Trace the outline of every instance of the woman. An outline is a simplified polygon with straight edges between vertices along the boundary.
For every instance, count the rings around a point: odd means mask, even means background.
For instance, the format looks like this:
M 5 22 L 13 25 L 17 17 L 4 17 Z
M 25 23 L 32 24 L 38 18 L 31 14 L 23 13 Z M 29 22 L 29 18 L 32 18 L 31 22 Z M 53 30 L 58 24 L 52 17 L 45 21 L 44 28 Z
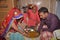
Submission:
M 27 27 L 32 27 L 32 26 L 36 27 L 36 25 L 38 25 L 40 21 L 38 14 L 38 9 L 36 5 L 31 5 L 31 3 L 28 7 L 28 9 L 26 13 L 24 14 L 25 18 L 25 21 L 24 22 L 29 26 Z
M 32 9 L 29 9 L 28 13 L 29 21 L 31 21 L 27 23 L 31 26 L 35 26 L 39 24 L 40 20 L 38 14 L 38 9 L 36 5 L 34 5 L 33 4 Z
M 24 18 L 23 22 L 27 24 L 26 27 L 27 30 L 25 31 L 28 33 L 30 32 L 28 30 L 30 29 L 28 28 L 33 29 L 37 31 L 38 25 L 40 21 L 38 14 L 38 9 L 37 11 L 38 7 L 37 9 L 36 5 L 33 5 L 33 7 L 30 3 L 27 7 L 27 10 L 24 14 Z M 31 40 L 33 39 L 31 38 L 25 37 L 26 40 Z M 33 38 L 35 40 L 39 40 L 39 38 L 37 37 L 35 38 Z
M 6 18 L 3 22 L 2 25 L 4 30 L 2 32 L 1 36 L 5 36 L 4 37 L 6 36 L 6 38 L 9 37 L 9 40 L 24 40 L 23 35 L 25 36 L 29 36 L 26 34 L 25 33 L 23 30 L 25 28 L 21 25 L 23 18 L 23 14 L 22 16 L 21 11 L 16 8 L 13 8 L 8 14 Z M 7 38 L 7 40 L 8 40 L 8 39 Z

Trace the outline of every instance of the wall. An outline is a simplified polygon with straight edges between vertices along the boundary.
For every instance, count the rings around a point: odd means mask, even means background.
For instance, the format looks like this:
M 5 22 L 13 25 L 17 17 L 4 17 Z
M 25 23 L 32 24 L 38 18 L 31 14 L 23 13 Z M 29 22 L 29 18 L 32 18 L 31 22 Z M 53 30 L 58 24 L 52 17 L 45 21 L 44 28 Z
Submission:
M 21 7 L 28 4 L 35 4 L 39 7 L 37 8 L 43 7 L 47 7 L 49 10 L 50 12 L 50 4 L 51 0 L 19 0 L 20 4 Z M 41 5 L 37 5 L 38 1 L 40 4 Z
M 56 8 L 57 4 L 56 6 L 56 0 L 50 0 L 50 12 L 54 13 L 55 15 L 56 13 Z
M 38 5 L 38 8 L 43 7 L 47 7 L 49 11 L 50 12 L 55 13 L 56 9 L 56 0 L 19 0 L 20 4 L 20 8 L 25 5 L 30 4 L 38 4 L 36 3 L 40 2 L 40 5 Z
M 1 25 L 1 24 L 9 10 L 14 7 L 13 0 L 0 0 L 0 27 Z

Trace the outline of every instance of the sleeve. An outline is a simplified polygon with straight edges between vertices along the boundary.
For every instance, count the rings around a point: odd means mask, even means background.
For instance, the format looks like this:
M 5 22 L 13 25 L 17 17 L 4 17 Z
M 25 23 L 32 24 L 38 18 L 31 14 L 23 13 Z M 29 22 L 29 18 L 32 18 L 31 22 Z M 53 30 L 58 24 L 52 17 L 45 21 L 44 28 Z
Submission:
M 40 25 L 38 29 L 39 34 L 40 32 L 43 28 L 42 28 L 44 24 L 45 21 L 43 20 L 41 20 Z
M 51 24 L 49 29 L 47 29 L 51 32 L 53 32 L 58 26 L 58 19 L 55 17 L 54 16 L 51 20 Z
M 37 16 L 37 20 L 40 24 L 40 19 L 38 14 L 35 16 Z

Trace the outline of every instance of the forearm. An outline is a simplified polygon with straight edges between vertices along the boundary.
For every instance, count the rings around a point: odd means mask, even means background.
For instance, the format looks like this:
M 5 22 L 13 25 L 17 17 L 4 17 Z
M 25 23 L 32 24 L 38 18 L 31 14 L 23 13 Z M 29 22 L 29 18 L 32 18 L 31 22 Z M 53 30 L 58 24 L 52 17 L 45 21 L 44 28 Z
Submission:
M 19 26 L 24 30 L 26 26 L 26 24 L 24 23 L 18 23 Z
M 12 26 L 12 28 L 16 31 L 20 33 L 24 33 L 20 30 L 19 30 L 17 26 L 13 23 Z
M 53 32 L 56 28 L 56 26 L 50 26 L 52 27 L 48 28 L 48 31 Z
M 13 29 L 18 32 L 25 36 L 28 36 L 28 34 L 27 34 L 23 31 L 19 30 L 17 26 L 13 23 L 12 26 Z

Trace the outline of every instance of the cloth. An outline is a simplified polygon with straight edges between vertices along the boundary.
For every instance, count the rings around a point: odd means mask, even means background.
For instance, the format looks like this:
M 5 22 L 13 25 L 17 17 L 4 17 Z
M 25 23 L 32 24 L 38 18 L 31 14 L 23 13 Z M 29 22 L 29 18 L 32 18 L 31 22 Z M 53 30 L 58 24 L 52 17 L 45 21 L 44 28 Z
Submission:
M 9 38 L 11 39 L 9 40 L 24 40 L 24 37 L 22 36 L 23 35 L 17 32 L 15 33 L 11 33 Z
M 43 30 L 42 26 L 44 25 L 45 22 L 48 27 L 48 31 L 53 32 L 55 30 L 60 28 L 59 25 L 59 18 L 55 15 L 51 13 L 49 13 L 47 18 L 46 19 L 42 19 L 41 22 L 40 27 L 38 29 L 39 33 L 40 32 L 42 28 Z
M 6 40 L 4 37 L 0 36 L 0 40 Z

